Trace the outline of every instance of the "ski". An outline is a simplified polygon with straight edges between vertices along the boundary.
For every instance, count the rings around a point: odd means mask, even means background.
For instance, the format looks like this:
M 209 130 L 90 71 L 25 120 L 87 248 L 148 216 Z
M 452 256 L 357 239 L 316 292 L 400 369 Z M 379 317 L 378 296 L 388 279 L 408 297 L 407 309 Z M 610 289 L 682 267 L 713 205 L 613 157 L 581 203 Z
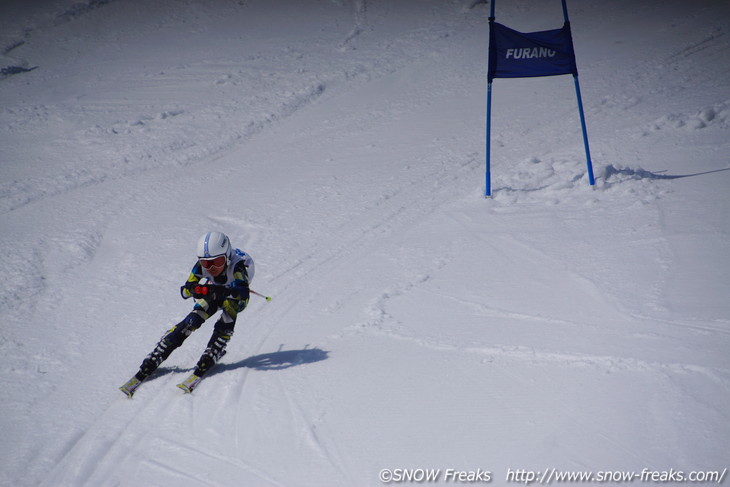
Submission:
M 206 369 L 199 376 L 193 373 L 182 382 L 176 385 L 186 393 L 191 393 L 197 386 L 202 379 L 204 374 L 210 369 Z M 141 385 L 143 381 L 138 379 L 135 375 L 119 388 L 127 397 L 131 399 L 139 386 Z M 209 368 L 211 368 L 226 354 L 226 350 L 222 350 L 219 356 L 214 360 Z
M 131 379 L 121 386 L 119 388 L 127 397 L 131 399 L 138 388 L 143 382 L 133 376 Z M 191 375 L 178 385 L 176 386 L 187 393 L 191 393 L 202 379 L 203 378 L 191 373 Z
M 202 374 L 199 376 L 194 372 L 189 376 L 182 382 L 176 386 L 186 393 L 192 393 L 193 391 L 198 385 L 202 380 L 204 376 L 209 372 L 226 353 L 225 348 L 215 360 L 212 363 L 208 368 L 198 373 Z M 196 367 L 196 371 L 198 370 Z
M 186 393 L 192 393 L 194 389 L 195 389 L 202 379 L 203 378 L 198 376 L 193 373 L 181 383 L 176 386 L 181 389 Z
M 127 395 L 127 397 L 131 399 L 135 392 L 137 388 L 141 385 L 142 381 L 141 381 L 134 376 L 119 388 L 123 393 Z

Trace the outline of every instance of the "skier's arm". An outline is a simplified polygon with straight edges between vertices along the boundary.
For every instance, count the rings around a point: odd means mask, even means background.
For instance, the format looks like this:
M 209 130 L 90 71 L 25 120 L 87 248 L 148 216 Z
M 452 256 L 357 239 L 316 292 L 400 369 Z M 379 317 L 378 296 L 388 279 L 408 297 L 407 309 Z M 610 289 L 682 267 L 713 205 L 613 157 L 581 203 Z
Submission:
M 236 299 L 248 300 L 250 295 L 249 290 L 248 277 L 245 264 L 241 261 L 234 270 L 234 279 L 228 287 L 230 297 Z
M 180 288 L 180 292 L 183 299 L 187 299 L 193 296 L 192 289 L 197 285 L 201 278 L 202 274 L 200 264 L 196 263 L 191 272 L 185 284 Z

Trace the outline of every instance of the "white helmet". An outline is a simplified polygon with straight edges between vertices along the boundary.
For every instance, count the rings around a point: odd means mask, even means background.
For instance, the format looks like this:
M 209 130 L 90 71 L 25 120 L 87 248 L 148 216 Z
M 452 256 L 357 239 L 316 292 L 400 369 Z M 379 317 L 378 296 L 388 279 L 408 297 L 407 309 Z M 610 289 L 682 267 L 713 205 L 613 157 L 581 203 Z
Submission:
M 230 257 L 231 247 L 229 239 L 225 234 L 218 232 L 208 232 L 199 239 L 197 246 L 197 255 L 199 259 L 206 259 L 223 255 L 226 256 L 227 261 Z

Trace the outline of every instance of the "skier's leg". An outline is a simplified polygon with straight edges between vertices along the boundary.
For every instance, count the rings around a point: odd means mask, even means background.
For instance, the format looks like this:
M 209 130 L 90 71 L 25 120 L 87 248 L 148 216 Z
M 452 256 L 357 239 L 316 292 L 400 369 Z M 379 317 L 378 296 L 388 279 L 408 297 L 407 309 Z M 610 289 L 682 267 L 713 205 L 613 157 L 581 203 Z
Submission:
M 155 348 L 143 361 L 138 372 L 135 376 L 141 381 L 145 379 L 157 369 L 161 363 L 169 357 L 173 350 L 180 346 L 189 335 L 200 327 L 207 317 L 207 315 L 196 310 L 189 314 L 180 322 L 167 331 L 157 344 Z
M 219 320 L 216 322 L 213 333 L 207 345 L 206 349 L 201 356 L 195 368 L 194 374 L 200 378 L 225 354 L 225 349 L 234 331 L 235 324 L 235 320 L 224 312 Z
M 225 299 L 220 307 L 224 310 L 215 325 L 213 333 L 204 352 L 201 356 L 195 368 L 194 375 L 201 377 L 225 354 L 225 349 L 232 336 L 238 314 L 244 310 L 248 304 L 248 299 Z

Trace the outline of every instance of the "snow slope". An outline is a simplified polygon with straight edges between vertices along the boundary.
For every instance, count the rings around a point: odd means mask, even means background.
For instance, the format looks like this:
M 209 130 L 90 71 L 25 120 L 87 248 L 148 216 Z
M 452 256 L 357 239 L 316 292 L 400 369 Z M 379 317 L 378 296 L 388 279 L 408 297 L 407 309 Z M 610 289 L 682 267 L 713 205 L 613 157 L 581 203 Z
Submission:
M 730 449 L 730 238 L 730 35 L 730 3 L 719 1 L 568 2 L 596 175 L 595 188 L 588 185 L 572 80 L 568 77 L 494 81 L 492 198 L 484 200 L 484 107 L 488 4 L 469 1 L 311 0 L 307 2 L 184 0 L 49 0 L 34 2 L 6 1 L 0 7 L 0 67 L 14 67 L 0 81 L 0 262 L 8 274 L 0 295 L 0 382 L 3 386 L 0 486 L 328 486 L 381 485 L 381 469 L 417 468 L 447 470 L 490 471 L 492 485 L 505 485 L 509 471 L 724 471 Z M 177 292 L 193 263 L 195 240 L 207 230 L 222 230 L 256 259 L 255 289 L 275 297 L 270 304 L 253 297 L 220 364 L 192 395 L 184 396 L 173 386 L 191 370 L 209 337 L 211 323 L 197 331 L 129 401 L 118 391 L 166 329 L 190 311 Z M 497 20 L 522 31 L 556 28 L 563 22 L 559 1 L 517 0 L 497 3 Z

